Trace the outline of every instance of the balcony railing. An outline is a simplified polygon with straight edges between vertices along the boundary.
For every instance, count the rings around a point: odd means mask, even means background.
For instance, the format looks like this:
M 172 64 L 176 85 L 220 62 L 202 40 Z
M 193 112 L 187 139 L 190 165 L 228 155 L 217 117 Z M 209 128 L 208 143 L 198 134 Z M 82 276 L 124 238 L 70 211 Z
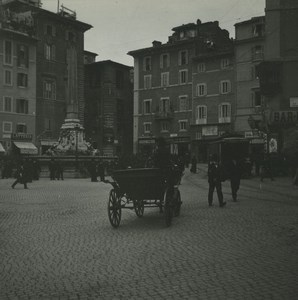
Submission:
M 165 120 L 172 119 L 173 117 L 173 112 L 169 111 L 159 111 L 155 113 L 155 119 L 160 120 Z

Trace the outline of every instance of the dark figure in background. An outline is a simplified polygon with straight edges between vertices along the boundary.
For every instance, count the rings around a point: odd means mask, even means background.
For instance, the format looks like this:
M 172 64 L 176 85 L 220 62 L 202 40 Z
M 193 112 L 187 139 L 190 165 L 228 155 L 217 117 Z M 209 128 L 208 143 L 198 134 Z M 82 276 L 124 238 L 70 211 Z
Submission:
M 49 164 L 50 180 L 55 180 L 56 170 L 56 163 L 53 157 L 50 161 Z
M 222 190 L 221 179 L 222 173 L 221 166 L 219 163 L 218 158 L 216 154 L 214 154 L 210 156 L 208 166 L 208 181 L 209 185 L 208 200 L 209 206 L 213 206 L 213 194 L 215 187 L 216 189 L 219 203 L 220 207 L 224 207 L 227 203 L 223 201 L 223 195 Z
M 28 175 L 28 170 L 26 170 L 26 168 L 23 162 L 20 162 L 20 163 L 17 168 L 16 175 L 16 179 L 14 183 L 13 183 L 11 187 L 13 188 L 13 190 L 17 183 L 24 184 L 24 189 L 28 189 L 27 185 Z
M 33 180 L 39 180 L 39 176 L 41 171 L 40 165 L 37 159 L 34 159 L 33 162 Z
M 103 162 L 101 160 L 98 165 L 98 174 L 100 177 L 100 181 L 104 182 L 105 180 L 105 167 Z
M 95 158 L 92 158 L 90 163 L 89 166 L 89 171 L 91 179 L 91 182 L 98 182 L 97 178 L 97 174 L 96 163 L 94 159 Z
M 195 157 L 194 155 L 191 161 L 191 167 L 190 171 L 193 173 L 196 173 L 197 171 L 197 159 Z
M 237 193 L 239 189 L 240 185 L 241 173 L 241 166 L 239 160 L 233 158 L 228 165 L 228 171 L 230 179 L 231 188 L 233 201 L 236 202 L 237 200 Z
M 56 166 L 56 179 L 58 180 L 62 179 L 60 180 L 64 180 L 63 174 L 63 170 L 64 172 L 63 166 L 61 161 L 57 161 Z
M 266 177 L 270 178 L 272 182 L 273 181 L 274 181 L 272 169 L 272 165 L 270 157 L 267 155 L 266 154 L 265 158 L 262 163 L 261 168 L 261 182 L 263 182 L 263 179 Z

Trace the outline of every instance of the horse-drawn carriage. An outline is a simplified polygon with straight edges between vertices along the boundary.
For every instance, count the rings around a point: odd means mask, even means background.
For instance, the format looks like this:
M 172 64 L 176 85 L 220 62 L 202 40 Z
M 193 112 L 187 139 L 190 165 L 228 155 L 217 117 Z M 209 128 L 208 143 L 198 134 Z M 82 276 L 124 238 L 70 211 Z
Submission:
M 116 228 L 119 226 L 122 214 L 122 209 L 133 209 L 138 217 L 142 217 L 144 212 L 144 207 L 158 207 L 162 213 L 163 211 L 166 226 L 171 226 L 172 216 L 180 216 L 181 199 L 180 192 L 178 188 L 182 175 L 180 170 L 176 167 L 172 167 L 167 170 L 166 171 L 158 168 L 145 168 L 118 170 L 113 172 L 112 177 L 114 181 L 110 182 L 113 187 L 109 193 L 108 206 L 108 214 L 111 225 Z

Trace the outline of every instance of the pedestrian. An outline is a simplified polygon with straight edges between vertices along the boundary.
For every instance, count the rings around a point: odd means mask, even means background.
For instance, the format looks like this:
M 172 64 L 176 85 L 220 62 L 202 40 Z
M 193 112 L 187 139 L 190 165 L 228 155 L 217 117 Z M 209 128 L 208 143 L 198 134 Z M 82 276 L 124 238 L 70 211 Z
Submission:
M 194 155 L 191 161 L 191 167 L 190 171 L 193 173 L 196 173 L 197 171 L 197 160 L 195 156 Z
M 89 166 L 89 171 L 91 179 L 91 182 L 98 182 L 97 177 L 96 163 L 94 159 L 95 158 L 92 158 L 90 163 Z
M 237 193 L 239 189 L 240 185 L 241 175 L 241 168 L 240 161 L 235 158 L 232 158 L 228 165 L 228 171 L 230 179 L 231 188 L 232 194 L 232 198 L 235 203 L 237 200 Z
M 14 183 L 10 186 L 14 189 L 17 183 L 23 184 L 24 185 L 24 189 L 28 189 L 27 184 L 28 175 L 27 171 L 23 162 L 20 162 L 19 166 L 17 167 L 16 176 L 16 181 L 15 179 Z
M 62 179 L 60 180 L 64 180 L 63 173 L 64 169 L 63 168 L 62 162 L 61 161 L 57 161 L 56 166 L 56 179 L 58 180 Z
M 261 182 L 263 182 L 264 178 L 268 177 L 269 179 L 270 177 L 271 181 L 274 181 L 272 169 L 272 165 L 270 157 L 267 155 L 266 154 L 265 158 L 262 163 L 261 168 Z
M 39 178 L 41 170 L 40 165 L 37 159 L 34 159 L 33 162 L 33 179 L 35 180 L 39 180 Z
M 208 170 L 208 180 L 209 186 L 208 199 L 208 203 L 210 207 L 213 206 L 213 195 L 214 189 L 216 189 L 219 203 L 220 207 L 223 207 L 227 204 L 223 200 L 222 186 L 221 181 L 221 176 L 222 172 L 220 162 L 219 164 L 218 158 L 216 154 L 214 154 L 209 157 Z
M 50 180 L 55 180 L 56 170 L 56 163 L 53 157 L 50 161 L 49 164 Z

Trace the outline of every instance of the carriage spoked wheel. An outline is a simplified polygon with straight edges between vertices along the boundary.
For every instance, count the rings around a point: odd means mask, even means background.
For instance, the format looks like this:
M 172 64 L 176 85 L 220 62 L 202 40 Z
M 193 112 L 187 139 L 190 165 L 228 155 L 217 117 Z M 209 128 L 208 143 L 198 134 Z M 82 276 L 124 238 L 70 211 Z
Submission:
M 164 213 L 166 226 L 168 227 L 171 225 L 173 214 L 173 190 L 169 188 L 167 188 L 164 194 Z
M 116 192 L 113 188 L 110 192 L 108 202 L 108 214 L 111 225 L 115 228 L 116 228 L 119 226 L 121 219 L 121 198 L 118 197 Z
M 143 200 L 133 200 L 134 208 L 135 212 L 138 217 L 142 217 L 144 213 L 144 204 Z
M 180 191 L 176 188 L 176 190 L 175 188 L 173 194 L 174 210 L 174 216 L 177 217 L 180 215 L 180 210 L 182 202 L 181 199 Z

